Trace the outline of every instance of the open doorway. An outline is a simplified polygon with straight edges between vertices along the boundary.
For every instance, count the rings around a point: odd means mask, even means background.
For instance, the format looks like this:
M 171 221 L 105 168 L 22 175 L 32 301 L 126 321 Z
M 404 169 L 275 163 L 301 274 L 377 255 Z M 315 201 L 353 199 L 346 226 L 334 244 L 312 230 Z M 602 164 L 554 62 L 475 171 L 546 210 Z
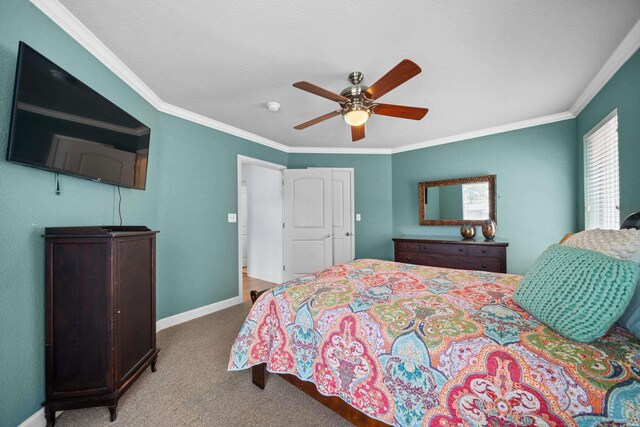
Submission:
M 282 171 L 287 167 L 273 163 L 238 155 L 238 236 L 239 292 L 245 302 L 249 297 L 250 290 L 261 290 L 276 286 L 283 281 L 282 270 L 283 263 L 282 256 L 282 224 L 283 220 L 282 203 Z

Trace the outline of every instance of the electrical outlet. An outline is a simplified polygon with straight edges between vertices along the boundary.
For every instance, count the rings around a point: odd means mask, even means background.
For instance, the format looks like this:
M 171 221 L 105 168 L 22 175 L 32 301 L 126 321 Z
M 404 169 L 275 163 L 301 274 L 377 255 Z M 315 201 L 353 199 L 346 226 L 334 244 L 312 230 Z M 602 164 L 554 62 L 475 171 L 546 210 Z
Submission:
M 356 214 L 356 221 L 359 221 L 357 222 L 361 221 L 361 214 L 357 213 L 359 214 Z
M 228 213 L 228 222 L 231 223 L 236 223 L 237 221 L 237 214 L 235 213 Z

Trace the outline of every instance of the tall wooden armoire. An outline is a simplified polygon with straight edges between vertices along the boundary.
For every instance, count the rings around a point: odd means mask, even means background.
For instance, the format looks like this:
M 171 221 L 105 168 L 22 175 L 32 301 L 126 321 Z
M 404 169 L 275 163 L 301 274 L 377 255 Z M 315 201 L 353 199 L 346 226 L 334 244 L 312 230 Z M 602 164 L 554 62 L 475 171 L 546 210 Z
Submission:
M 97 226 L 93 227 L 61 227 L 45 229 L 46 276 L 45 281 L 45 340 L 46 400 L 43 404 L 49 427 L 55 425 L 55 411 L 94 406 L 109 406 L 111 421 L 116 419 L 118 400 L 149 365 L 155 373 L 155 365 L 159 351 L 156 347 L 155 272 L 155 243 L 156 233 L 143 226 Z

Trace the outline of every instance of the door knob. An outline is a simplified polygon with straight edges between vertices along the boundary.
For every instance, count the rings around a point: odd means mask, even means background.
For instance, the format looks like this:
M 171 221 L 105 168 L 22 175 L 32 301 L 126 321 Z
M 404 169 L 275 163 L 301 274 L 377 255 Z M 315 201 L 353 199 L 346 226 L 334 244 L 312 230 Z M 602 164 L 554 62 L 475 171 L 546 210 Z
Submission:
M 346 236 L 355 236 L 355 233 L 346 232 Z
M 332 237 L 331 236 L 331 234 L 327 234 L 323 237 L 326 238 Z

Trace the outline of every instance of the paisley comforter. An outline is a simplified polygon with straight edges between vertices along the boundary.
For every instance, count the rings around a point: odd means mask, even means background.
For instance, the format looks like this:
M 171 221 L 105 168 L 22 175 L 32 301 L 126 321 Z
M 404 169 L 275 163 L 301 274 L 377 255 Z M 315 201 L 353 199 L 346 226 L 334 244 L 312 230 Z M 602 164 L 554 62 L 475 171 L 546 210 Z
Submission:
M 375 260 L 358 260 L 283 284 L 266 293 L 256 302 L 241 329 L 231 351 L 229 370 L 241 370 L 266 361 L 268 371 L 291 374 L 314 383 L 321 394 L 338 396 L 369 416 L 398 426 L 640 426 L 640 342 L 626 330 L 616 325 L 602 338 L 591 344 L 581 344 L 562 338 L 516 305 L 511 298 L 521 276 L 426 267 Z

